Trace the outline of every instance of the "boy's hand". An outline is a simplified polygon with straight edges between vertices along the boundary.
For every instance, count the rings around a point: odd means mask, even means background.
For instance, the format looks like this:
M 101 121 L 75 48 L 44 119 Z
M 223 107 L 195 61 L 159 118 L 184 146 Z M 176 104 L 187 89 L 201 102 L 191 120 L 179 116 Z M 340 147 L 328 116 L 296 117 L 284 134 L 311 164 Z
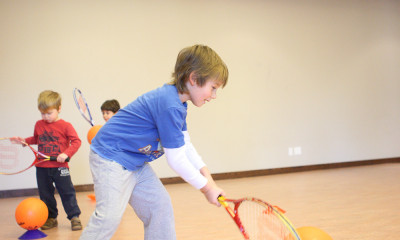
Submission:
M 220 206 L 221 206 L 218 200 L 218 198 L 220 195 L 224 196 L 225 194 L 223 190 L 214 184 L 208 183 L 204 186 L 204 187 L 200 189 L 207 199 L 209 203 L 213 204 L 219 207 Z
M 10 138 L 9 138 L 12 143 L 17 144 L 21 144 L 21 142 L 25 142 L 25 139 L 21 137 L 12 137 Z M 25 146 L 24 144 L 21 145 Z
M 61 153 L 61 154 L 57 156 L 57 162 L 64 163 L 68 157 L 69 156 L 64 153 Z

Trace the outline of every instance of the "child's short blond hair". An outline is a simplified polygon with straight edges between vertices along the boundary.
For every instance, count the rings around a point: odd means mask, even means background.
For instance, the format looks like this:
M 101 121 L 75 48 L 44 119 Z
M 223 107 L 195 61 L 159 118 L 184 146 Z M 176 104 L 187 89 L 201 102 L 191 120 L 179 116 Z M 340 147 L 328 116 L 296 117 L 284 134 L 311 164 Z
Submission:
M 45 111 L 49 109 L 55 109 L 59 110 L 61 105 L 61 97 L 59 93 L 49 90 L 45 90 L 39 94 L 38 101 L 38 109 L 41 111 Z
M 203 86 L 209 79 L 214 78 L 220 83 L 223 88 L 226 85 L 228 80 L 228 68 L 219 56 L 214 50 L 207 46 L 203 45 L 196 45 L 182 49 L 178 55 L 174 71 L 172 74 L 172 80 L 169 84 L 175 85 L 180 93 L 187 93 L 186 83 L 188 80 L 191 73 L 193 72 L 196 82 L 199 86 Z

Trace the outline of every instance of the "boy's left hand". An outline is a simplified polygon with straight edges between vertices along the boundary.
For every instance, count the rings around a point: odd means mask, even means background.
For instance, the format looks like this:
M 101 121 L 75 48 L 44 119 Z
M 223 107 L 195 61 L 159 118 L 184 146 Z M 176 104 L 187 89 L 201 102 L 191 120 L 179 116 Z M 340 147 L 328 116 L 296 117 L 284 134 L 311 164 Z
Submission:
M 57 162 L 64 163 L 68 157 L 69 156 L 64 153 L 61 153 L 61 154 L 57 156 Z

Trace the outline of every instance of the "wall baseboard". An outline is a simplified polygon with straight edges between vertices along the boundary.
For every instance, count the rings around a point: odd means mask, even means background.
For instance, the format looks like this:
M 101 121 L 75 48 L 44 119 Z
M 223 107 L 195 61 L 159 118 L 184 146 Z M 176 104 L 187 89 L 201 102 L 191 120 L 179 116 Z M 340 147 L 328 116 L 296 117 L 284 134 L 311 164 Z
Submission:
M 232 172 L 212 174 L 214 180 L 219 180 L 240 178 L 262 176 L 277 174 L 309 171 L 340 168 L 373 165 L 377 164 L 394 163 L 400 163 L 400 156 L 395 158 L 377 159 L 360 161 L 346 162 L 323 164 L 290 167 L 269 169 L 255 170 L 244 171 L 238 172 Z M 28 196 L 38 196 L 38 191 L 36 187 L 31 189 L 6 190 L 0 191 L 0 198 L 8 198 Z M 168 178 L 161 178 L 162 184 L 175 184 L 185 182 L 179 177 L 172 177 Z M 76 192 L 93 191 L 93 184 L 87 184 L 83 185 L 75 185 Z

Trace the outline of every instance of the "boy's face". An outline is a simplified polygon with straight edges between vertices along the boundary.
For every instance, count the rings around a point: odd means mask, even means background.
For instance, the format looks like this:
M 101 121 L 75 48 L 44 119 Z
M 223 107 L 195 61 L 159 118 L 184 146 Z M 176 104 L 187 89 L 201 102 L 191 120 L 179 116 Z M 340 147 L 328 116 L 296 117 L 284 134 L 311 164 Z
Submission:
M 190 99 L 195 106 L 200 107 L 206 103 L 217 97 L 216 93 L 218 89 L 221 85 L 216 79 L 210 79 L 201 87 L 195 82 L 190 81 L 190 86 L 189 91 Z
M 112 111 L 107 110 L 103 110 L 102 112 L 104 120 L 107 122 L 111 117 L 115 115 L 116 114 Z
M 52 123 L 58 120 L 59 119 L 58 115 L 60 111 L 60 109 L 50 108 L 51 109 L 43 110 L 45 111 L 40 110 L 42 118 L 42 119 L 48 123 Z

